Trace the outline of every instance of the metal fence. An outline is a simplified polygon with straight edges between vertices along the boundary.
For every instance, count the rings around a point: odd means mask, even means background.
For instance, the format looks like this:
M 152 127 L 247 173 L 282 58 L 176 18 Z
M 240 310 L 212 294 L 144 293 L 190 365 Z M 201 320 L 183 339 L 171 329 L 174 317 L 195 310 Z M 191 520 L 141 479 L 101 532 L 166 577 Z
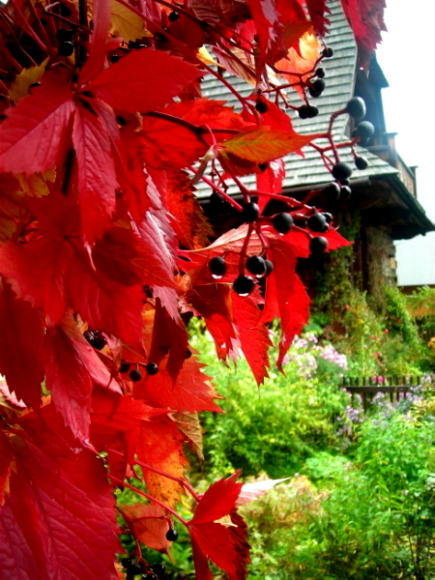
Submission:
M 403 376 L 395 375 L 393 376 L 347 376 L 343 377 L 342 384 L 343 388 L 351 394 L 353 399 L 356 394 L 361 394 L 364 410 L 367 410 L 368 406 L 377 393 L 388 393 L 390 398 L 391 402 L 397 401 L 405 397 L 414 390 L 420 386 L 425 385 L 425 387 L 431 389 L 435 388 L 435 375 L 409 375 Z

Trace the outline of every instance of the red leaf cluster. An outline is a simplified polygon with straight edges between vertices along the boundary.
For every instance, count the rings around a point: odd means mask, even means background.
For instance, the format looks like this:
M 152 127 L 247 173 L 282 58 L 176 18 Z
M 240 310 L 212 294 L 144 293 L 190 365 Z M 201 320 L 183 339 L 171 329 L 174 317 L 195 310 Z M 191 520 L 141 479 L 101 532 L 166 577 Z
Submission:
M 280 369 L 287 349 L 308 318 L 309 297 L 295 270 L 298 258 L 308 258 L 316 233 L 305 226 L 317 210 L 283 194 L 284 155 L 298 153 L 321 135 L 299 135 L 280 105 L 288 100 L 276 77 L 281 72 L 306 99 L 308 85 L 320 60 L 314 32 L 322 36 L 328 26 L 326 1 L 273 0 L 172 2 L 108 0 L 51 3 L 46 0 L 21 0 L 0 6 L 1 61 L 0 100 L 0 371 L 4 378 L 0 386 L 1 427 L 0 432 L 0 562 L 3 578 L 96 578 L 131 577 L 131 564 L 147 575 L 152 569 L 142 556 L 141 545 L 170 553 L 167 531 L 177 518 L 190 532 L 198 579 L 211 578 L 209 559 L 235 580 L 246 578 L 249 555 L 246 525 L 235 509 L 241 486 L 237 474 L 212 484 L 201 498 L 188 483 L 185 445 L 201 450 L 198 411 L 220 411 L 216 394 L 194 348 L 190 347 L 186 321 L 192 316 L 202 317 L 222 360 L 244 354 L 259 385 L 269 369 L 270 322 L 279 317 L 282 331 L 277 364 Z M 227 232 L 216 237 L 196 196 L 202 182 L 229 211 Z M 237 107 L 201 93 L 201 79 L 208 73 L 238 100 Z M 122 532 L 134 536 L 136 549 L 127 559 L 122 573 L 114 555 L 124 552 L 116 537 Z M 301 222 L 285 231 L 275 228 L 269 202 L 284 203 L 284 219 Z M 366 15 L 358 4 L 345 3 L 357 35 L 363 35 Z M 226 71 L 256 85 L 251 95 L 243 96 L 228 82 Z M 197 502 L 190 522 L 176 512 L 185 492 Z M 329 250 L 348 244 L 330 224 L 323 233 Z M 114 491 L 126 487 L 136 494 L 137 502 L 117 507 Z M 254 257 L 269 267 L 257 275 L 247 270 L 247 259 Z M 213 258 L 222 258 L 225 270 L 217 275 L 210 265 Z M 308 33 L 315 40 L 308 59 L 302 54 Z M 227 194 L 231 186 L 241 192 L 241 203 Z M 242 177 L 252 175 L 255 187 L 248 189 Z M 324 158 L 339 154 L 332 143 Z M 247 292 L 236 290 L 239 281 L 250 286 Z

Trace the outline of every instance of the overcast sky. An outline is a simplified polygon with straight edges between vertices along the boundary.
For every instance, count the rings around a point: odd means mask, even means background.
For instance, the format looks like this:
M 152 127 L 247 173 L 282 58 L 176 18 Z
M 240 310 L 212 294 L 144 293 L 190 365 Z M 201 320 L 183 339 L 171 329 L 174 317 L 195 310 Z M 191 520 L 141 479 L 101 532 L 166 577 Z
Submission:
M 383 36 L 383 41 L 377 52 L 378 60 L 389 83 L 389 88 L 383 90 L 383 100 L 387 131 L 397 133 L 396 144 L 398 152 L 409 166 L 417 166 L 417 196 L 431 220 L 435 223 L 435 110 L 435 83 L 432 79 L 435 69 L 432 59 L 435 37 L 434 29 L 435 17 L 435 2 L 430 0 L 388 0 L 385 19 L 388 30 Z M 398 264 L 398 285 L 420 285 L 435 284 L 435 232 L 396 243 L 396 257 Z
M 388 132 L 397 132 L 396 141 L 398 152 L 409 166 L 417 165 L 418 198 L 427 211 L 430 218 L 435 222 L 435 80 L 435 64 L 432 58 L 434 51 L 435 2 L 428 0 L 387 0 L 387 7 L 385 16 L 388 32 L 383 34 L 383 41 L 377 52 L 379 62 L 389 83 L 389 88 L 383 90 L 384 109 Z

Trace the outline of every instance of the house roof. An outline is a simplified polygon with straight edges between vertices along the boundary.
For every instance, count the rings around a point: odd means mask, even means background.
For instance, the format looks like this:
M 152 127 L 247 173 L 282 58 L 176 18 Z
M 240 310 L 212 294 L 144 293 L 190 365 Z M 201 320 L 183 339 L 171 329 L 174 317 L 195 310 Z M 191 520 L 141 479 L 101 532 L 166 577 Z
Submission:
M 332 113 L 344 107 L 353 94 L 355 84 L 357 61 L 357 48 L 353 33 L 342 10 L 340 0 L 332 0 L 328 5 L 331 11 L 331 34 L 326 37 L 326 44 L 334 50 L 333 58 L 323 60 L 321 65 L 326 71 L 326 88 L 322 95 L 312 102 L 320 109 L 316 118 L 302 120 L 296 115 L 292 115 L 293 126 L 300 134 L 313 134 L 325 131 Z M 354 170 L 351 181 L 352 185 L 365 184 L 382 179 L 396 192 L 394 198 L 373 200 L 369 195 L 370 205 L 397 206 L 403 210 L 401 214 L 396 212 L 396 218 L 400 214 L 405 223 L 397 226 L 395 238 L 409 237 L 432 230 L 434 226 L 427 217 L 424 210 L 415 197 L 407 188 L 402 181 L 399 170 L 378 155 L 365 148 L 357 147 L 357 151 L 368 160 L 369 166 L 364 170 Z M 331 182 L 331 176 L 325 167 L 318 153 L 310 147 L 304 147 L 304 158 L 297 154 L 291 154 L 285 157 L 286 174 L 282 188 L 294 195 L 295 190 L 316 189 Z M 232 93 L 226 92 L 220 81 L 210 76 L 203 81 L 203 95 L 215 99 L 224 99 L 238 111 L 240 103 Z M 346 131 L 349 120 L 348 115 L 340 115 L 334 123 L 334 138 L 337 143 L 347 140 Z M 247 97 L 253 93 L 254 88 L 242 79 L 232 76 L 230 80 L 232 85 L 242 96 Z M 341 161 L 347 161 L 353 166 L 353 156 L 347 148 L 340 151 Z M 198 184 L 198 198 L 206 198 L 210 194 L 208 187 Z M 385 86 L 386 82 L 379 65 L 376 67 L 379 87 Z M 299 106 L 303 103 L 293 90 L 290 99 L 292 105 Z M 246 185 L 255 187 L 255 174 L 242 179 Z M 229 194 L 236 194 L 238 190 L 235 186 L 229 188 Z M 409 221 L 415 222 L 411 229 L 405 229 Z

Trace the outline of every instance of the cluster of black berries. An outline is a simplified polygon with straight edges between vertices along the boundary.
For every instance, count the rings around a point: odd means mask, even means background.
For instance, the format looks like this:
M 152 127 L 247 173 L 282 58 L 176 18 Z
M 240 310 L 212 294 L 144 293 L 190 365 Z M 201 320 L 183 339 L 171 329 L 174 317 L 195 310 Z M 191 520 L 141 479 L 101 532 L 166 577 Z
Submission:
M 352 134 L 352 137 L 358 137 L 358 143 L 364 146 L 368 145 L 374 133 L 374 126 L 368 121 L 361 121 L 356 126 Z M 346 112 L 356 121 L 363 119 L 366 113 L 366 106 L 364 100 L 359 97 L 354 97 L 348 101 L 346 108 Z M 359 167 L 356 161 L 356 165 L 360 170 L 366 167 Z
M 157 363 L 150 362 L 146 364 L 138 363 L 133 364 L 125 361 L 122 361 L 119 368 L 119 372 L 122 374 L 128 373 L 131 381 L 136 382 L 141 381 L 143 377 L 141 371 L 136 367 L 142 366 L 145 370 L 148 375 L 153 376 L 157 374 L 159 370 Z M 132 368 L 133 365 L 136 368 Z
M 56 37 L 59 44 L 58 49 L 59 55 L 62 56 L 67 57 L 72 55 L 74 51 L 74 44 L 73 40 L 74 36 L 74 30 L 67 29 L 63 28 L 59 28 L 56 33 Z

